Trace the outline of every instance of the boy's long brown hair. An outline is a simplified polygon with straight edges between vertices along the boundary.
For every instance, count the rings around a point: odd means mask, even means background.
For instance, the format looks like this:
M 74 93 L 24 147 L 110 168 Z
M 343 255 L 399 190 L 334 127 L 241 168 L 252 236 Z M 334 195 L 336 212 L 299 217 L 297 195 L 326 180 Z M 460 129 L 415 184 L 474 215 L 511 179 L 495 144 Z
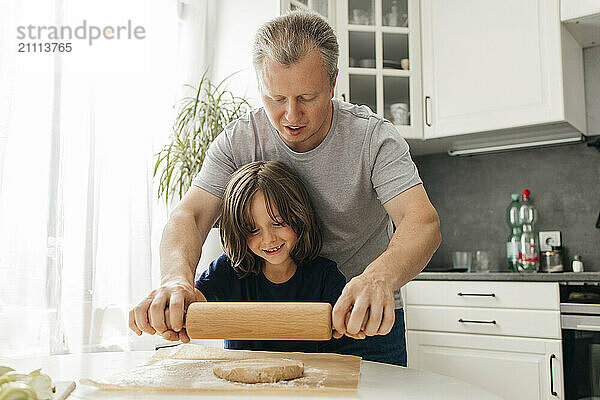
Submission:
M 263 259 L 255 254 L 248 248 L 247 239 L 254 227 L 250 207 L 253 198 L 257 192 L 263 192 L 265 199 L 267 212 L 274 221 L 289 225 L 298 237 L 296 244 L 289 254 L 297 266 L 310 261 L 317 257 L 322 247 L 322 238 L 316 213 L 303 182 L 284 164 L 277 161 L 256 161 L 242 167 L 232 175 L 226 188 L 221 208 L 220 233 L 221 243 L 224 251 L 230 259 L 233 267 L 240 278 L 259 273 L 264 263 Z M 279 211 L 277 216 L 275 210 Z

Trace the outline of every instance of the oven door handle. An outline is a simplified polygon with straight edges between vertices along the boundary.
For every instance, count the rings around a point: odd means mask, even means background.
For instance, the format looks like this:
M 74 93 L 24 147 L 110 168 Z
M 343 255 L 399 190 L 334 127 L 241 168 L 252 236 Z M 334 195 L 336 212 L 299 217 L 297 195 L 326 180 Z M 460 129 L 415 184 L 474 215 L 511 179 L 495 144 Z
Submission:
M 555 354 L 551 354 L 550 357 L 550 387 L 551 395 L 553 396 L 557 396 L 557 392 L 554 389 L 553 369 L 553 359 L 557 358 Z
M 577 330 L 590 331 L 595 331 L 600 332 L 600 325 L 589 325 L 577 324 L 576 327 Z

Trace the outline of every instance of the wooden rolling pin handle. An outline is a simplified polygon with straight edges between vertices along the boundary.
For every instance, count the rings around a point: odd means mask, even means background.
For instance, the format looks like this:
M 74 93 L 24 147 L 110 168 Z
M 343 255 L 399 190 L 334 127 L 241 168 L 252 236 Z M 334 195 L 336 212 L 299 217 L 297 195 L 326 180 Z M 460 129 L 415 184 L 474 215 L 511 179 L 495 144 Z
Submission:
M 327 303 L 293 302 L 199 302 L 190 304 L 185 317 L 185 328 L 189 337 L 195 339 L 261 340 L 309 340 L 322 341 L 330 339 L 332 335 L 331 320 L 331 305 Z

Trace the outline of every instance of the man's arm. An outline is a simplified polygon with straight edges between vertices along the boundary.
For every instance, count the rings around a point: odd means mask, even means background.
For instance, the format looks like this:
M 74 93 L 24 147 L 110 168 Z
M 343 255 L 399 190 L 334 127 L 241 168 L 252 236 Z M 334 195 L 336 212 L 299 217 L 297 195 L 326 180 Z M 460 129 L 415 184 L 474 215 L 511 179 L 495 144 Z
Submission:
M 217 197 L 202 189 L 192 186 L 181 201 L 173 211 L 163 231 L 160 248 L 161 286 L 153 291 L 129 312 L 129 327 L 140 336 L 144 332 L 153 334 L 157 332 L 167 340 L 181 340 L 189 343 L 189 338 L 183 327 L 183 321 L 184 311 L 190 303 L 197 301 L 205 301 L 204 297 L 194 286 L 194 279 L 196 267 L 200 258 L 202 246 L 210 230 L 218 217 L 221 200 Z
M 394 291 L 413 279 L 427 264 L 441 242 L 440 224 L 438 214 L 430 202 L 423 185 L 419 184 L 403 192 L 384 204 L 385 209 L 394 222 L 396 229 L 387 248 L 381 255 L 368 265 L 364 272 L 347 283 L 333 310 L 334 337 L 339 338 L 344 334 L 356 338 L 361 338 L 377 334 L 386 335 L 394 325 Z

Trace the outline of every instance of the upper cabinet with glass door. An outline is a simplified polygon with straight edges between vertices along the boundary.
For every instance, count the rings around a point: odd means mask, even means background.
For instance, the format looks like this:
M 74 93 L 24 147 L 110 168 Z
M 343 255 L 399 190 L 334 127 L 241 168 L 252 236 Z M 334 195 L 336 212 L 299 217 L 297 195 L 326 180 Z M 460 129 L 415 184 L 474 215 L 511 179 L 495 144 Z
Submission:
M 339 72 L 336 89 L 336 97 L 355 104 L 367 105 L 370 109 L 394 123 L 401 135 L 406 138 L 423 138 L 421 95 L 421 80 L 419 14 L 419 0 L 410 0 L 282 0 L 282 13 L 295 9 L 311 9 L 326 17 L 337 33 L 340 46 Z
M 337 29 L 340 42 L 340 73 L 338 79 L 338 94 L 342 99 L 356 104 L 367 105 L 372 110 L 392 122 L 404 138 L 422 138 L 421 75 L 420 57 L 419 12 L 419 0 L 347 0 L 337 3 L 341 6 L 337 11 Z
M 312 10 L 320 14 L 327 19 L 330 24 L 335 28 L 335 1 L 333 0 L 281 0 L 281 15 L 288 11 L 292 11 L 298 9 L 303 9 Z

